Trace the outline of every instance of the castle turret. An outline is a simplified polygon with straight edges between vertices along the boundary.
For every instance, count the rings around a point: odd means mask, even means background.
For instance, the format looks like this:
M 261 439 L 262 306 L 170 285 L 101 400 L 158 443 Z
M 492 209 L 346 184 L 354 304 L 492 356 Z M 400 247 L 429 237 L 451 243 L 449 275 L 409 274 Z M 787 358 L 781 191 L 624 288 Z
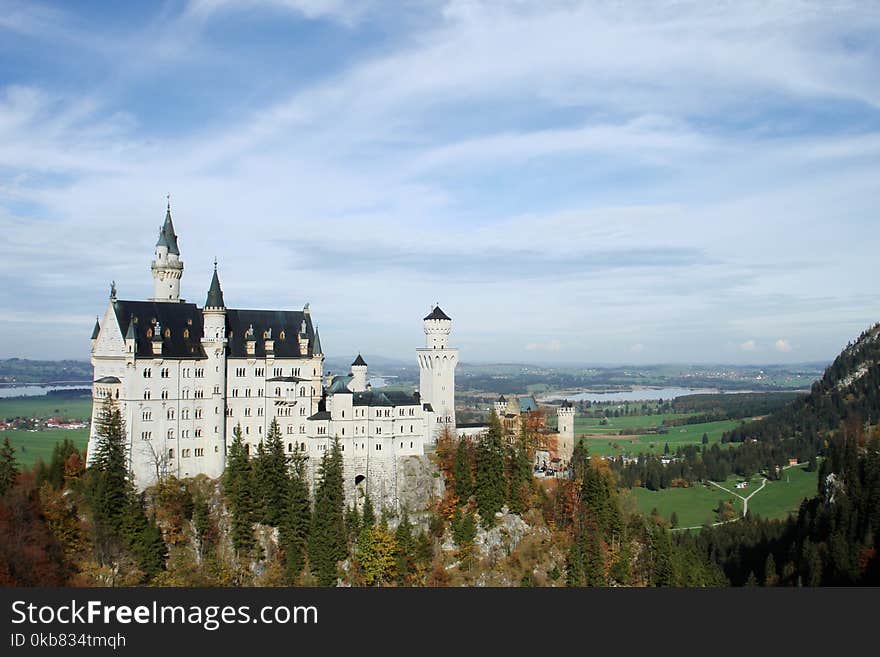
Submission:
M 91 337 L 90 342 L 90 347 L 92 352 L 93 352 L 100 332 L 100 328 L 99 319 L 96 315 L 96 320 Z
M 505 397 L 502 395 L 494 402 L 493 407 L 495 413 L 499 418 L 503 418 L 507 412 L 508 403 Z
M 203 321 L 203 335 L 201 343 L 208 361 L 204 369 L 205 385 L 205 395 L 210 394 L 216 408 L 226 408 L 226 361 L 227 353 L 226 310 L 215 259 L 213 276 L 202 313 Z M 225 412 L 215 416 L 216 425 L 212 433 L 208 433 L 208 438 L 214 445 L 206 450 L 205 473 L 212 477 L 219 477 L 225 469 L 225 453 L 226 419 Z
M 151 268 L 154 282 L 154 295 L 151 301 L 170 302 L 180 302 L 180 283 L 184 266 L 181 259 L 177 240 L 172 221 L 169 202 L 167 208 L 164 223 L 160 229 L 155 252 L 155 258 L 151 264 Z
M 567 466 L 572 456 L 573 452 L 575 432 L 574 431 L 575 409 L 573 405 L 565 399 L 557 409 L 557 430 L 558 434 L 557 445 L 557 456 L 562 460 L 563 464 Z
M 445 425 L 454 430 L 456 425 L 455 416 L 454 389 L 455 369 L 458 364 L 458 349 L 448 347 L 448 340 L 451 330 L 451 318 L 445 314 L 439 306 L 434 306 L 431 313 L 423 319 L 426 342 L 425 348 L 417 349 L 420 371 L 420 385 L 419 390 L 422 402 L 431 404 L 436 420 L 432 437 L 434 441 Z
M 367 372 L 368 366 L 360 354 L 359 354 L 351 366 L 352 380 L 348 388 L 353 392 L 364 392 L 367 388 Z

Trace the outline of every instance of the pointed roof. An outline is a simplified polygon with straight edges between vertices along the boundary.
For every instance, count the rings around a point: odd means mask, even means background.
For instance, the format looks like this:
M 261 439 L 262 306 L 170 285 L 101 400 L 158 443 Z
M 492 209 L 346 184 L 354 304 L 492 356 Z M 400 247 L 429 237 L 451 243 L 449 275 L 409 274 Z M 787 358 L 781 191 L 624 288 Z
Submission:
M 506 399 L 503 395 L 503 394 L 498 397 L 497 402 L 502 403 L 506 403 L 507 400 Z
M 206 308 L 210 307 L 225 308 L 223 295 L 219 280 L 216 261 L 215 260 L 213 276 L 207 296 L 205 304 Z
M 441 308 L 437 304 L 433 309 L 431 313 L 424 318 L 424 320 L 446 320 L 451 321 L 451 318 L 444 313 Z
M 180 255 L 177 239 L 174 229 L 170 209 L 170 202 L 166 210 L 166 214 L 163 226 L 162 226 L 156 246 L 167 246 L 169 254 Z
M 315 328 L 315 337 L 313 347 L 313 355 L 317 355 L 319 354 L 323 355 L 319 334 L 317 328 Z
M 125 338 L 127 340 L 132 340 L 136 339 L 135 325 L 134 316 L 132 316 L 129 321 L 129 323 Z
M 366 367 L 368 365 L 367 364 L 359 353 L 357 357 L 355 360 L 351 365 L 352 367 L 357 366 L 362 366 Z
M 100 331 L 99 319 L 96 315 L 96 320 L 91 337 L 92 341 L 93 340 L 97 339 Z

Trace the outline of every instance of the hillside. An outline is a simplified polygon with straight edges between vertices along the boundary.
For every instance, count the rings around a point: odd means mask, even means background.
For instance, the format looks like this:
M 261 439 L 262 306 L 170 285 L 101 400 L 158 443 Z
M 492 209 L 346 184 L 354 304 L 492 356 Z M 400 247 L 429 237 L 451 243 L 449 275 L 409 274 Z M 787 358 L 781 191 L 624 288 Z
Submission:
M 731 431 L 726 437 L 727 442 L 741 442 L 751 437 L 761 441 L 778 441 L 794 438 L 810 447 L 813 454 L 821 450 L 828 433 L 847 427 L 853 428 L 867 424 L 876 424 L 880 413 L 880 323 L 861 333 L 856 341 L 847 345 L 826 370 L 822 378 L 814 383 L 809 394 L 796 400 L 764 419 L 746 424 Z

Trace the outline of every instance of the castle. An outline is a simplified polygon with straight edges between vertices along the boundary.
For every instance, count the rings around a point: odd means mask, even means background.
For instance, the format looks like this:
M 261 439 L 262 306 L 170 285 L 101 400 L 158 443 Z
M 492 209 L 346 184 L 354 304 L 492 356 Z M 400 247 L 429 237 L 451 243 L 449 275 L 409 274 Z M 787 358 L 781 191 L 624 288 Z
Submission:
M 423 455 L 445 426 L 455 430 L 455 369 L 458 364 L 458 350 L 448 346 L 452 320 L 437 306 L 422 320 L 427 343 L 416 351 L 421 375 L 419 391 L 411 393 L 370 388 L 365 360 L 358 354 L 347 376 L 324 377 L 324 352 L 307 303 L 298 311 L 234 309 L 226 307 L 216 264 L 203 308 L 179 298 L 184 267 L 169 205 L 159 235 L 152 264 L 153 297 L 144 301 L 119 300 L 113 283 L 103 318 L 97 319 L 91 339 L 91 361 L 94 368 L 92 426 L 87 454 L 94 454 L 96 421 L 106 396 L 117 402 L 123 416 L 130 467 L 137 487 L 143 489 L 165 476 L 188 477 L 204 474 L 215 479 L 222 474 L 235 428 L 240 426 L 245 449 L 252 454 L 267 434 L 273 418 L 278 423 L 287 452 L 298 449 L 308 456 L 308 473 L 313 480 L 322 456 L 337 437 L 343 454 L 346 500 L 355 499 L 358 490 L 391 507 L 397 505 L 404 460 Z
M 501 422 L 509 442 L 513 442 L 523 425 L 535 434 L 537 441 L 534 460 L 536 467 L 551 468 L 557 470 L 567 469 L 573 453 L 575 438 L 574 426 L 575 412 L 574 406 L 565 399 L 556 409 L 557 427 L 555 432 L 546 427 L 545 417 L 534 397 L 530 395 L 509 399 L 501 395 L 493 404 L 493 410 Z

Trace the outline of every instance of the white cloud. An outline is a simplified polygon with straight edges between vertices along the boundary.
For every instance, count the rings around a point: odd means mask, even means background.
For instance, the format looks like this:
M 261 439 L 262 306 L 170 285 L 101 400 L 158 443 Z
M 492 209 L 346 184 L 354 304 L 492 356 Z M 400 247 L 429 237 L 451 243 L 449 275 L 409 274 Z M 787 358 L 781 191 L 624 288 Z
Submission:
M 746 352 L 752 352 L 756 351 L 757 345 L 755 339 L 750 339 L 740 344 L 740 350 Z
M 788 353 L 792 351 L 792 347 L 788 340 L 784 339 L 779 339 L 775 342 L 774 346 L 776 350 L 782 353 Z
M 560 352 L 561 348 L 561 341 L 554 339 L 546 342 L 535 342 L 529 343 L 524 347 L 528 351 Z
M 641 343 L 636 343 L 630 347 L 630 352 L 637 354 L 639 354 L 643 352 L 645 348 L 643 344 Z

